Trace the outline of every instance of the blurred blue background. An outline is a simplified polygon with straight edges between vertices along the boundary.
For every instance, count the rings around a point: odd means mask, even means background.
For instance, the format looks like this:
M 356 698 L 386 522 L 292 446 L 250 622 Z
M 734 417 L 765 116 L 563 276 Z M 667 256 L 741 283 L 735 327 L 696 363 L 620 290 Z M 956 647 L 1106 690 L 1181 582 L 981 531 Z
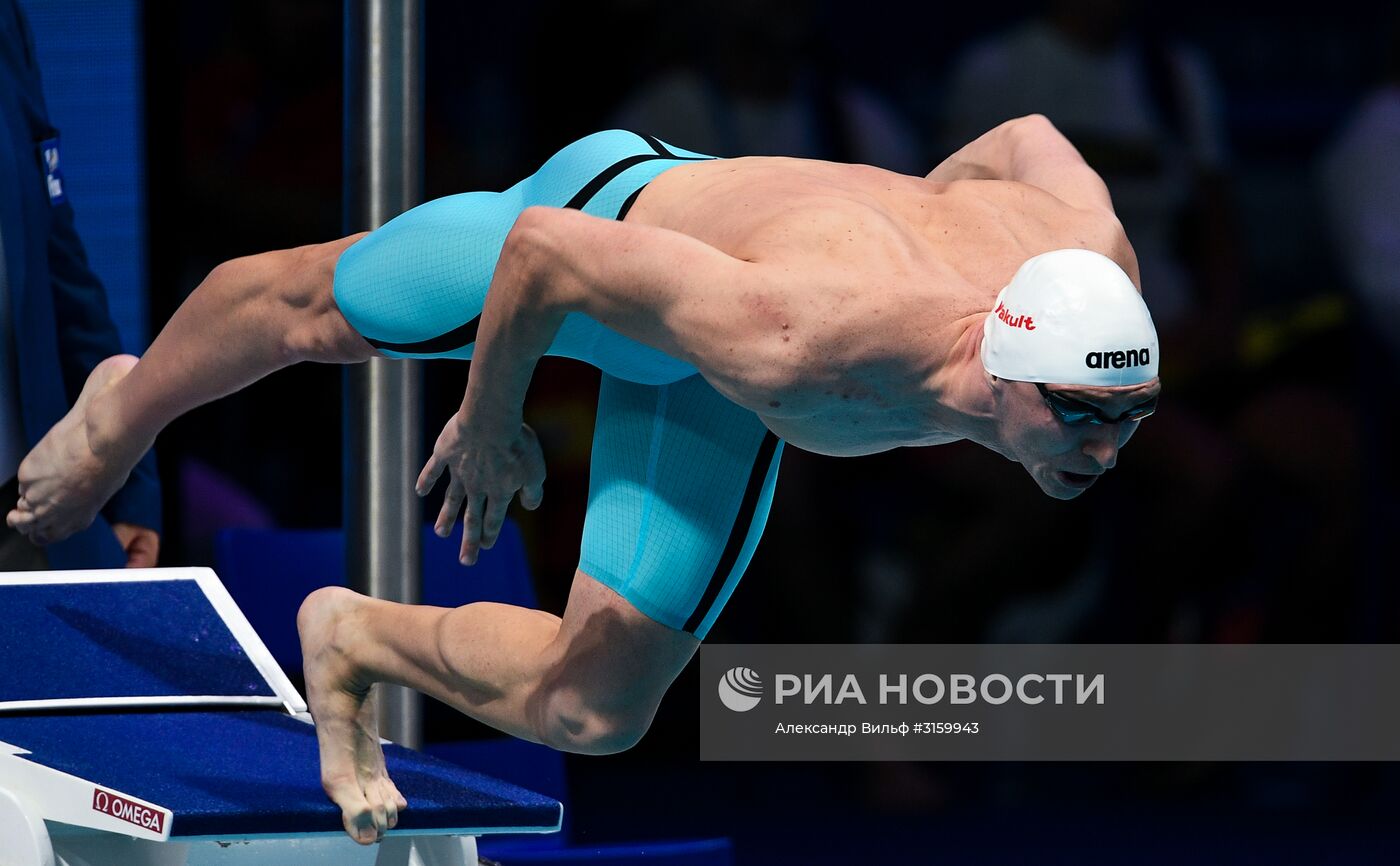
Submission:
M 41 0 L 24 4 L 34 35 L 51 121 L 61 132 L 64 175 L 79 212 L 78 225 L 92 266 L 106 286 L 111 314 L 122 336 L 124 350 L 140 354 L 148 340 L 146 184 L 146 146 L 142 3 L 125 0 Z

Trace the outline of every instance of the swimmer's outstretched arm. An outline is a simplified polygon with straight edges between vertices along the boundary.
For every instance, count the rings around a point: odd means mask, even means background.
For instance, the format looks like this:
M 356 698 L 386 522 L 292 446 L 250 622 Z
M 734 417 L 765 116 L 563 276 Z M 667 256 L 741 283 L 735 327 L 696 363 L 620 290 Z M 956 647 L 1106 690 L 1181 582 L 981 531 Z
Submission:
M 770 357 L 774 341 L 760 338 L 767 317 L 755 312 L 772 293 L 760 291 L 774 279 L 767 266 L 734 258 L 688 235 L 666 229 L 599 218 L 568 209 L 532 207 L 523 211 L 505 242 L 482 311 L 469 381 L 461 408 L 447 424 L 419 478 L 416 490 L 425 496 L 445 469 L 450 469 L 450 482 L 436 527 L 443 533 L 466 505 L 462 561 L 474 563 L 479 549 L 493 544 L 511 499 L 520 491 L 522 506 L 534 507 L 542 494 L 543 469 L 535 465 L 536 450 L 522 421 L 522 406 L 535 366 L 548 349 L 567 313 L 580 312 L 620 333 L 695 365 L 721 392 L 742 405 L 746 394 L 781 369 Z
M 1099 175 L 1087 164 L 1074 146 L 1044 115 L 1033 114 L 1004 122 L 968 144 L 947 158 L 927 176 L 928 180 L 942 183 L 961 180 L 982 179 L 1016 181 L 1043 189 L 1073 207 L 1114 214 L 1108 188 Z
M 97 366 L 72 410 L 36 445 L 19 467 L 20 503 L 6 516 L 8 524 L 39 544 L 58 541 L 88 526 L 163 428 L 186 411 L 242 388 L 276 370 L 304 360 L 344 363 L 368 360 L 374 349 L 340 317 L 332 295 L 334 268 L 341 253 L 363 235 L 354 235 L 333 242 L 235 259 L 215 268 L 174 314 L 139 361 L 129 356 L 113 356 Z

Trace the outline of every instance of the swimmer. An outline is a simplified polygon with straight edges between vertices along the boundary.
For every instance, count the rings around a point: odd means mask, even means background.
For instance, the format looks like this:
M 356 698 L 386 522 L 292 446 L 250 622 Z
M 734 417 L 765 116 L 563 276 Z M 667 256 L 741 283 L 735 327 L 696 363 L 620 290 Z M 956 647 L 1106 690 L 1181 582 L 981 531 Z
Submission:
M 187 299 L 141 358 L 113 357 L 96 370 L 72 413 L 37 446 L 19 468 L 23 499 L 6 521 L 41 544 L 84 527 L 163 428 L 181 414 L 298 361 L 357 363 L 378 356 L 473 359 L 463 403 L 444 428 L 416 484 L 420 496 L 447 478 L 436 530 L 445 536 L 464 510 L 463 563 L 494 543 L 513 497 L 534 509 L 543 499 L 546 464 L 521 409 L 535 365 L 544 354 L 591 362 L 603 372 L 582 547 L 564 617 L 491 602 L 446 609 L 369 599 L 337 586 L 312 593 L 299 613 L 308 695 L 320 739 L 323 783 L 358 842 L 380 839 L 406 804 L 384 772 L 369 694 L 374 682 L 414 687 L 506 733 L 577 753 L 609 753 L 629 748 L 646 732 L 661 699 L 715 621 L 747 566 L 766 520 L 784 444 L 837 456 L 968 439 L 1020 463 L 1044 492 L 1061 500 L 1079 496 L 1107 469 L 1157 400 L 1159 351 L 1133 253 L 1101 180 L 1046 118 L 1034 115 L 1005 122 L 958 151 L 923 178 L 863 166 L 777 157 L 715 159 L 633 132 L 608 130 L 571 143 L 525 180 L 502 193 L 468 193 L 427 202 L 366 235 L 235 260 L 217 267 Z

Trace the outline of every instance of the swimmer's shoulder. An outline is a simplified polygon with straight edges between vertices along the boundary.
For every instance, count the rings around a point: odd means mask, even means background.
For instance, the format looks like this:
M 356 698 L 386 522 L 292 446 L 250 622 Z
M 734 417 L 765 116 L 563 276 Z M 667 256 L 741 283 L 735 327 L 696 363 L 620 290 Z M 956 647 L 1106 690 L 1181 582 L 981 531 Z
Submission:
M 1071 204 L 1036 186 L 1016 181 L 1000 181 L 997 195 L 1010 205 L 1021 202 L 1026 217 L 1046 223 L 1056 235 L 1057 248 L 1080 248 L 1098 252 L 1116 261 L 1130 276 L 1141 291 L 1135 254 L 1121 222 L 1110 206 L 1088 207 Z M 1008 209 L 1015 212 L 1014 206 Z
M 1064 241 L 1055 248 L 1079 248 L 1097 252 L 1109 258 L 1119 265 L 1141 293 L 1142 287 L 1139 267 L 1135 252 L 1122 224 L 1112 212 L 1077 210 L 1072 208 L 1065 213 L 1063 227 Z
M 1040 187 L 1017 181 L 977 179 L 935 185 L 940 195 L 953 206 L 979 212 L 1000 223 L 1018 242 L 1019 248 L 1041 252 L 1065 248 L 1079 248 L 1101 253 L 1119 264 L 1141 291 L 1140 277 L 1136 256 L 1121 222 L 1111 209 L 1075 207 Z M 1029 255 L 1017 255 L 1018 263 Z

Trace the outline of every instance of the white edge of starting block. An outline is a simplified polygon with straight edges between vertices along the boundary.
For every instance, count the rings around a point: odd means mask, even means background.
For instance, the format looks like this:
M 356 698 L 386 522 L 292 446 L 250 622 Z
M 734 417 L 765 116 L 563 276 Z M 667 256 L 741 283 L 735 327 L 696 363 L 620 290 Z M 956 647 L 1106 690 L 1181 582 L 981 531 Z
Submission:
M 283 706 L 291 714 L 308 712 L 307 705 L 239 608 L 215 572 L 208 567 L 175 567 L 169 568 L 115 569 L 0 573 L 0 586 L 138 582 L 192 580 L 198 585 L 209 602 L 276 696 L 153 696 L 106 698 L 90 698 L 0 702 L 0 711 L 26 709 L 63 709 L 105 707 L 224 705 Z
M 559 832 L 561 825 L 549 827 L 539 827 L 531 826 L 521 827 L 398 829 L 386 831 L 385 838 L 448 837 L 468 837 L 477 838 L 503 834 L 520 835 L 542 835 Z M 185 843 L 217 842 L 226 843 L 245 841 L 319 839 L 348 838 L 344 830 L 297 833 L 280 833 L 185 836 L 175 835 L 170 841 Z
M 283 702 L 288 712 L 295 715 L 309 710 L 306 703 L 237 605 L 216 573 L 211 568 L 188 568 L 183 570 L 196 573 L 194 578 L 232 633 L 243 647 L 249 658 Z
M 211 705 L 260 706 L 284 707 L 286 703 L 282 696 L 190 696 L 177 696 L 106 697 L 0 701 L 0 711 L 55 710 L 120 708 L 134 709 L 179 706 L 207 706 Z
M 169 809 L 111 789 L 96 785 L 92 782 L 30 761 L 16 754 L 0 753 L 0 789 L 9 790 L 45 820 L 160 842 L 168 841 L 173 814 Z M 111 812 L 126 813 L 130 818 L 120 818 Z M 0 742 L 0 751 L 13 748 Z M 151 823 L 156 823 L 160 829 L 152 829 Z

